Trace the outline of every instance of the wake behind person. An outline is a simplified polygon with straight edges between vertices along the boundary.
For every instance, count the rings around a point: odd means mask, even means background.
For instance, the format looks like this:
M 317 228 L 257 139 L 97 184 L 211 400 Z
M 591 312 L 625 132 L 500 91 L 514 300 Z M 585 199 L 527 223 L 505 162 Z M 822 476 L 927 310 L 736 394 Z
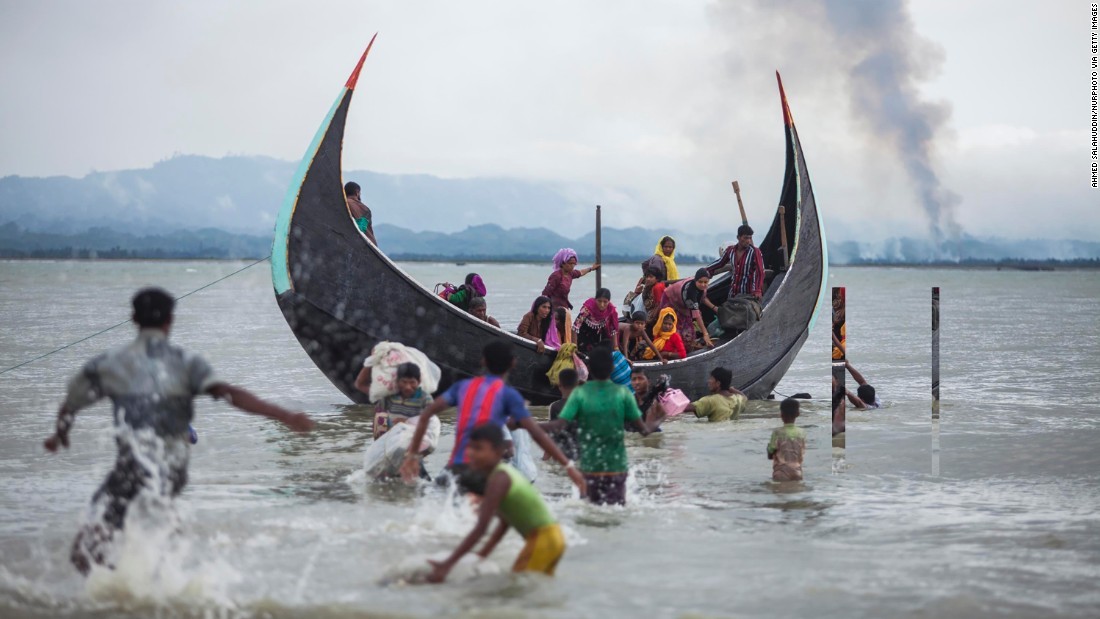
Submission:
M 349 211 L 359 230 L 368 237 L 371 243 L 377 246 L 377 242 L 374 234 L 372 212 L 361 200 L 361 189 L 360 185 L 354 182 L 347 182 L 344 188 Z
M 456 382 L 422 412 L 410 444 L 418 445 L 423 438 L 431 419 L 449 407 L 456 407 L 455 444 L 446 468 L 457 477 L 461 485 L 475 481 L 474 477 L 463 478 L 468 468 L 465 458 L 469 433 L 477 426 L 486 423 L 501 427 L 510 419 L 529 432 L 533 440 L 565 468 L 567 473 L 583 495 L 585 491 L 585 482 L 580 473 L 531 416 L 519 392 L 507 384 L 506 379 L 515 362 L 510 345 L 503 341 L 494 341 L 485 346 L 482 353 L 482 362 L 487 373 L 481 376 Z M 406 482 L 412 482 L 418 475 L 420 468 L 420 456 L 412 451 L 407 451 L 401 469 L 402 476 Z
M 80 572 L 87 575 L 95 563 L 112 569 L 112 551 L 116 535 L 125 528 L 130 507 L 146 501 L 166 501 L 170 504 L 187 483 L 190 444 L 188 427 L 194 415 L 193 398 L 205 393 L 225 400 L 243 411 L 275 419 L 296 431 L 308 431 L 314 423 L 303 413 L 292 412 L 269 403 L 240 388 L 220 381 L 204 359 L 168 342 L 175 301 L 165 290 L 147 287 L 133 296 L 133 320 L 140 328 L 136 341 L 91 359 L 69 383 L 66 399 L 58 413 L 55 432 L 43 444 L 50 453 L 69 445 L 69 434 L 77 412 L 107 396 L 112 400 L 118 453 L 114 467 L 92 498 L 90 517 L 72 544 L 71 561 Z

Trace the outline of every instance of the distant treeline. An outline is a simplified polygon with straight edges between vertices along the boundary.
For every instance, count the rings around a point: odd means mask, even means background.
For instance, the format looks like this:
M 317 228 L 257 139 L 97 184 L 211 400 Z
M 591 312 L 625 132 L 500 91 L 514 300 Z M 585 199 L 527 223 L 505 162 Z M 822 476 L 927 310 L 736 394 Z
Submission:
M 259 259 L 271 254 L 271 236 L 236 234 L 217 229 L 175 230 L 162 234 L 136 235 L 101 226 L 76 234 L 29 231 L 12 222 L 0 226 L 0 258 L 15 259 Z M 574 246 L 583 265 L 595 261 L 592 239 L 586 237 L 573 241 L 539 229 L 520 229 L 506 230 L 494 225 L 477 226 L 454 234 L 415 232 L 383 224 L 378 230 L 381 246 L 391 259 L 407 261 L 465 262 L 547 262 L 559 247 Z M 974 256 L 952 261 L 898 258 L 894 251 L 889 259 L 860 257 L 849 242 L 829 247 L 833 265 L 862 266 L 930 266 L 948 268 L 987 268 L 1035 270 L 1100 268 L 1100 258 L 1044 259 Z M 608 230 L 604 231 L 602 263 L 639 263 L 651 255 L 646 250 L 654 233 L 640 229 Z M 677 255 L 677 260 L 682 266 L 709 263 L 713 256 Z M 926 248 L 902 252 L 900 256 L 929 254 Z
M 0 258 L 45 259 L 258 259 L 270 254 L 271 240 L 267 237 L 235 234 L 215 229 L 189 230 L 176 230 L 160 235 L 135 235 L 104 227 L 91 229 L 77 234 L 65 234 L 27 231 L 11 222 L 0 226 Z

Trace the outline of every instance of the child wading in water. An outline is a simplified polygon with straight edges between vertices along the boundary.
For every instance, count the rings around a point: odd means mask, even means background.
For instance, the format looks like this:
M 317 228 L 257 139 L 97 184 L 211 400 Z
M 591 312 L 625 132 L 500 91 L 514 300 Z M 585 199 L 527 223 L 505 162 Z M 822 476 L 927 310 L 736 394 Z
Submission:
M 420 368 L 414 363 L 409 362 L 398 365 L 396 372 L 398 392 L 393 395 L 383 398 L 376 406 L 373 434 L 375 440 L 399 423 L 410 422 L 415 424 L 420 413 L 432 403 L 433 399 L 430 394 L 425 394 L 420 387 L 421 375 Z
M 490 538 L 477 554 L 483 558 L 488 557 L 510 528 L 514 527 L 527 541 L 513 565 L 514 572 L 530 571 L 553 575 L 556 567 L 565 550 L 565 543 L 559 526 L 538 491 L 520 472 L 502 461 L 505 447 L 503 431 L 499 425 L 483 424 L 475 428 L 469 433 L 466 445 L 466 462 L 469 467 L 487 477 L 477 523 L 466 537 L 444 562 L 429 561 L 433 568 L 427 581 L 436 583 L 443 582 L 454 565 L 477 544 L 487 531 L 495 516 L 499 521 Z
M 610 381 L 613 365 L 611 351 L 604 347 L 596 347 L 589 356 L 590 380 L 572 392 L 557 419 L 544 425 L 550 429 L 559 431 L 567 427 L 567 422 L 576 421 L 581 453 L 581 468 L 587 487 L 586 498 L 594 504 L 625 504 L 625 488 L 628 468 L 624 437 L 624 425 L 627 421 L 644 436 L 650 434 L 663 418 L 663 414 L 652 424 L 643 423 L 641 412 L 634 397 L 628 389 Z
M 803 479 L 802 467 L 805 450 L 806 435 L 804 430 L 794 425 L 795 420 L 799 415 L 799 401 L 792 398 L 786 398 L 780 405 L 781 416 L 784 426 L 773 430 L 767 449 L 768 459 L 773 460 L 773 481 L 798 481 Z
M 566 473 L 584 495 L 584 479 L 580 473 L 531 416 L 519 392 L 507 385 L 506 379 L 515 362 L 510 343 L 495 341 L 486 345 L 482 352 L 482 362 L 488 374 L 457 382 L 435 400 L 419 415 L 411 444 L 419 445 L 433 418 L 448 407 L 456 407 L 455 442 L 447 468 L 465 490 L 480 485 L 482 476 L 472 471 L 467 475 L 469 467 L 465 461 L 466 445 L 470 431 L 485 422 L 500 427 L 510 420 L 529 432 L 532 439 L 566 469 Z M 409 449 L 399 472 L 407 483 L 413 481 L 421 469 L 420 455 Z

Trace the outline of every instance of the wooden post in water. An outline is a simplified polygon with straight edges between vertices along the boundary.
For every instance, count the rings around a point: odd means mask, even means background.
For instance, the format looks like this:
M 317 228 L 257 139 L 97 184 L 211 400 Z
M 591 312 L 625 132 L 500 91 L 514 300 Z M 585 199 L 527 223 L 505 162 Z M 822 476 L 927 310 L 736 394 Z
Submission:
M 932 368 L 931 372 L 932 390 L 932 472 L 933 476 L 940 476 L 940 370 L 939 365 L 940 353 L 939 340 L 940 318 L 939 310 L 940 300 L 940 287 L 932 287 Z
M 602 286 L 602 233 L 601 210 L 601 206 L 597 204 L 596 209 L 595 240 L 595 264 L 601 264 L 601 268 L 596 270 L 596 288 L 597 292 Z
M 832 287 L 832 330 L 833 344 L 831 348 L 832 377 L 834 384 L 831 391 L 832 399 L 832 436 L 845 432 L 846 406 L 846 328 L 845 305 L 845 287 Z
M 940 417 L 940 350 L 939 341 L 940 319 L 939 309 L 940 305 L 940 287 L 932 287 L 932 367 L 931 371 L 932 391 L 932 419 L 937 421 Z

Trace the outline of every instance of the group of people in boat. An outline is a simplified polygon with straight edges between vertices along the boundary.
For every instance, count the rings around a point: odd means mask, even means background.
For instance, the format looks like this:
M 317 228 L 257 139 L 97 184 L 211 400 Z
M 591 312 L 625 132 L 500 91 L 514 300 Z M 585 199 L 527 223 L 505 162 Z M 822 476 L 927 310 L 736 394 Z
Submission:
M 738 230 L 738 241 L 722 250 L 719 257 L 708 266 L 700 268 L 690 277 L 681 278 L 675 259 L 676 241 L 671 235 L 660 238 L 652 256 L 641 264 L 642 273 L 635 287 L 626 297 L 626 305 L 631 309 L 621 313 L 612 301 L 611 290 L 602 288 L 576 308 L 570 298 L 574 281 L 600 268 L 598 263 L 579 269 L 577 252 L 571 248 L 562 248 L 552 257 L 553 268 L 542 291 L 519 322 L 516 334 L 535 343 L 537 350 L 558 349 L 563 343 L 574 343 L 581 355 L 586 355 L 595 347 L 605 343 L 619 351 L 631 362 L 665 361 L 685 358 L 696 350 L 713 347 L 716 332 L 732 338 L 752 326 L 762 313 L 765 273 L 762 254 L 753 243 L 753 229 L 743 224 Z M 497 328 L 501 323 L 487 313 L 486 285 L 478 273 L 470 273 L 460 287 L 444 284 L 440 296 Z M 725 271 L 731 271 L 730 288 L 725 301 L 717 303 L 708 296 L 708 287 L 712 278 Z M 742 322 L 721 323 L 725 308 Z M 715 318 L 708 325 L 704 320 L 703 309 L 709 310 Z
M 737 242 L 721 250 L 719 258 L 690 277 L 681 277 L 676 261 L 676 240 L 668 234 L 659 239 L 652 255 L 641 264 L 642 273 L 635 288 L 627 297 L 627 305 L 641 296 L 642 308 L 622 316 L 624 325 L 620 326 L 620 312 L 611 301 L 611 291 L 602 287 L 576 311 L 570 297 L 573 281 L 601 268 L 598 263 L 579 269 L 577 252 L 571 248 L 562 248 L 552 257 L 553 268 L 540 295 L 533 300 L 530 311 L 523 316 L 516 331 L 519 336 L 534 342 L 540 353 L 547 348 L 558 349 L 562 343 L 575 343 L 582 355 L 603 342 L 609 342 L 631 362 L 680 359 L 697 350 L 714 347 L 713 332 L 719 332 L 731 338 L 748 329 L 761 317 L 765 272 L 762 253 L 753 243 L 753 229 L 745 223 L 737 230 Z M 485 283 L 478 273 L 470 273 L 459 287 L 445 285 L 440 296 L 499 329 L 501 323 L 488 314 Z M 371 210 L 361 201 L 361 188 L 356 182 L 344 185 L 349 212 L 358 229 L 376 245 Z M 711 278 L 727 270 L 732 272 L 727 299 L 719 305 L 706 295 Z M 702 311 L 706 307 L 720 321 L 716 329 L 706 323 Z

